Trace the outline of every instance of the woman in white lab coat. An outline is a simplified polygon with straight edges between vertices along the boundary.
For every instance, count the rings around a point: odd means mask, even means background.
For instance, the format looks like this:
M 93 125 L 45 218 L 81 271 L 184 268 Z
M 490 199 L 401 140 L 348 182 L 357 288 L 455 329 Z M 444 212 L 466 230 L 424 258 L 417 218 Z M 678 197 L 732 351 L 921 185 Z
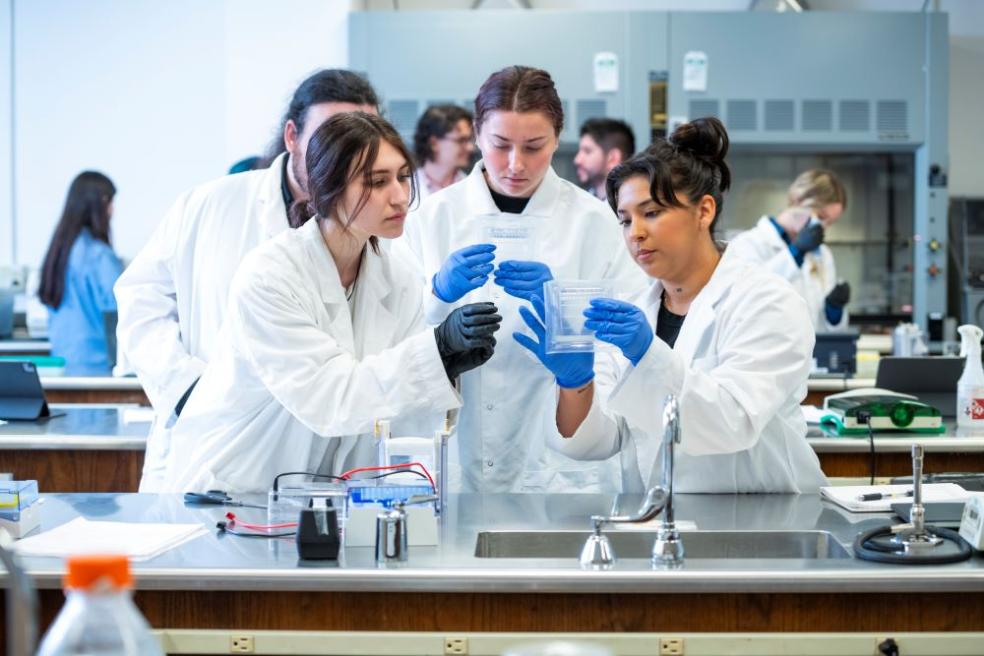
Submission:
M 552 277 L 559 279 L 615 280 L 619 291 L 639 290 L 645 281 L 620 246 L 618 230 L 605 204 L 557 175 L 550 165 L 564 121 L 561 102 L 548 72 L 514 65 L 492 74 L 478 92 L 475 105 L 475 132 L 482 157 L 465 180 L 431 195 L 408 218 L 405 236 L 394 244 L 394 250 L 405 252 L 420 265 L 427 284 L 425 305 L 429 322 L 436 324 L 462 303 L 494 297 L 509 330 L 519 327 L 518 304 Z M 503 340 L 487 366 L 461 377 L 464 407 L 459 415 L 457 437 L 451 441 L 451 487 L 480 492 L 539 491 L 589 492 L 618 489 L 618 463 L 579 463 L 548 450 L 538 428 L 545 414 L 553 415 L 554 377 L 535 364 L 513 340 Z M 487 242 L 482 228 L 487 220 L 511 222 L 522 231 L 532 228 L 531 253 L 523 260 L 507 262 Z
M 651 280 L 650 288 L 629 302 L 595 298 L 585 313 L 587 324 L 599 340 L 616 347 L 593 354 L 546 354 L 542 323 L 525 307 L 521 312 L 538 341 L 523 333 L 513 335 L 559 377 L 585 380 L 581 387 L 559 388 L 556 421 L 549 427 L 551 446 L 572 457 L 590 459 L 620 454 L 626 492 L 637 492 L 660 482 L 657 455 L 663 432 L 662 413 L 666 396 L 673 393 L 679 401 L 682 440 L 676 451 L 674 487 L 679 492 L 816 492 L 825 481 L 817 458 L 805 439 L 806 427 L 799 405 L 805 394 L 814 336 L 802 299 L 780 277 L 734 257 L 727 246 L 713 239 L 713 231 L 731 176 L 725 161 L 729 141 L 722 123 L 712 118 L 689 122 L 610 173 L 607 182 L 608 199 L 620 222 L 628 251 Z M 540 298 L 532 299 L 539 311 Z
M 378 464 L 370 437 L 376 419 L 391 419 L 395 426 L 412 423 L 429 435 L 447 411 L 461 404 L 451 380 L 491 357 L 500 318 L 491 303 L 463 306 L 434 330 L 424 324 L 421 289 L 412 270 L 378 247 L 378 238 L 391 239 L 401 235 L 409 201 L 413 169 L 410 156 L 392 126 L 375 115 L 357 112 L 330 117 L 313 135 L 306 156 L 310 201 L 295 204 L 294 210 L 310 220 L 256 248 L 244 260 L 234 278 L 220 344 L 174 428 L 163 491 L 222 489 L 231 492 L 267 491 L 278 473 L 299 471 L 337 475 L 352 467 Z
M 787 208 L 775 217 L 763 216 L 754 228 L 738 235 L 730 242 L 729 247 L 739 257 L 760 265 L 788 280 L 806 301 L 810 317 L 816 331 L 823 332 L 846 329 L 848 322 L 846 307 L 850 299 L 850 285 L 845 281 L 838 281 L 834 259 L 830 250 L 824 243 L 825 232 L 840 218 L 847 205 L 846 192 L 842 184 L 832 172 L 820 169 L 813 169 L 800 174 L 789 188 Z

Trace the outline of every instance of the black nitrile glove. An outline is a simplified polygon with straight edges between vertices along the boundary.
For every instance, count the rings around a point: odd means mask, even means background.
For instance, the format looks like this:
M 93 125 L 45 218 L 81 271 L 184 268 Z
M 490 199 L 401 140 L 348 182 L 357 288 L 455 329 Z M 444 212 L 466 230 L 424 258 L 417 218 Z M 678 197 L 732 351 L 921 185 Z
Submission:
M 453 379 L 459 374 L 481 364 L 491 356 L 495 343 L 493 335 L 500 327 L 502 319 L 493 303 L 486 302 L 469 304 L 456 309 L 434 330 L 437 346 L 449 378 Z M 468 352 L 477 349 L 482 351 L 481 357 L 487 355 L 484 359 L 474 354 L 463 358 Z M 475 363 L 462 370 L 461 365 L 471 362 Z
M 836 308 L 843 308 L 848 304 L 851 292 L 849 282 L 843 281 L 836 285 L 826 297 L 826 304 Z
M 480 366 L 489 360 L 493 354 L 496 341 L 493 337 L 488 345 L 474 348 L 461 353 L 457 353 L 450 355 L 446 358 L 442 358 L 449 380 L 453 381 L 459 376 L 464 373 Z
M 789 246 L 789 250 L 798 264 L 802 265 L 805 254 L 816 250 L 824 241 L 824 228 L 821 222 L 811 220 L 799 233 L 795 239 Z

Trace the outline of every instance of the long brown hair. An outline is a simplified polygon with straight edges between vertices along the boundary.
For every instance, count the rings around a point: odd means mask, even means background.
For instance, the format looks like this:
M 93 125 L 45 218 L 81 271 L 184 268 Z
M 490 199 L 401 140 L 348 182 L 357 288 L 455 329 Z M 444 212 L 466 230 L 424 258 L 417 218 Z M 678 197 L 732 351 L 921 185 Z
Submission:
M 361 175 L 364 182 L 363 193 L 348 219 L 346 227 L 354 221 L 365 206 L 371 194 L 371 174 L 379 149 L 380 142 L 384 141 L 394 147 L 405 160 L 410 172 L 410 204 L 417 198 L 417 186 L 413 159 L 398 133 L 389 122 L 378 116 L 362 112 L 347 112 L 332 116 L 313 133 L 307 148 L 306 161 L 310 199 L 293 203 L 290 213 L 290 226 L 296 228 L 305 223 L 315 215 L 325 219 L 335 216 L 347 186 Z M 374 236 L 369 239 L 373 250 L 378 253 L 378 240 Z
M 76 176 L 70 186 L 60 220 L 56 227 L 43 263 L 38 297 L 47 306 L 56 310 L 61 304 L 64 293 L 66 270 L 72 247 L 83 229 L 88 229 L 92 237 L 107 244 L 111 244 L 109 208 L 117 190 L 108 177 L 101 173 L 93 171 L 84 171 Z

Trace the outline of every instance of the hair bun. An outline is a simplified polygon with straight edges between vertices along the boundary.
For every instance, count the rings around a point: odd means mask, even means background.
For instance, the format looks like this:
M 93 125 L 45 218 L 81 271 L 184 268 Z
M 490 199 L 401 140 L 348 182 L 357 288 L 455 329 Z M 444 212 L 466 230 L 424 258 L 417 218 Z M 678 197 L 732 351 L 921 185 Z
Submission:
M 712 117 L 704 117 L 679 125 L 673 132 L 669 141 L 679 149 L 688 151 L 696 156 L 723 163 L 729 148 L 729 139 L 725 128 L 719 119 Z
M 679 150 L 689 153 L 715 167 L 719 170 L 721 177 L 721 191 L 727 190 L 730 185 L 730 172 L 725 162 L 729 147 L 729 139 L 726 129 L 721 121 L 714 117 L 702 117 L 680 125 L 673 132 L 668 141 Z

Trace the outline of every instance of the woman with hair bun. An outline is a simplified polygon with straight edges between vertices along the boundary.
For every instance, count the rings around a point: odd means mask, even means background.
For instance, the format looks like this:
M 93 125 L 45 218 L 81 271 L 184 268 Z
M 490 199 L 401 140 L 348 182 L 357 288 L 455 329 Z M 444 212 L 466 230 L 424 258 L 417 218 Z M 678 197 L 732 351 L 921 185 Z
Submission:
M 531 300 L 541 319 L 525 308 L 520 313 L 540 341 L 518 333 L 513 337 L 537 356 L 548 369 L 587 380 L 581 388 L 559 388 L 556 423 L 548 438 L 552 447 L 572 458 L 591 460 L 620 454 L 624 492 L 638 492 L 660 482 L 657 457 L 663 430 L 662 414 L 665 398 L 672 393 L 679 401 L 682 441 L 675 456 L 675 491 L 712 493 L 815 492 L 826 483 L 816 456 L 805 439 L 806 427 L 799 405 L 805 394 L 815 336 L 803 300 L 784 279 L 740 259 L 713 235 L 731 179 L 725 159 L 730 141 L 719 120 L 705 117 L 679 127 L 672 135 L 612 170 L 607 179 L 607 199 L 617 217 L 630 255 L 651 280 L 649 288 L 630 302 L 596 298 L 585 312 L 588 328 L 616 349 L 571 355 L 545 354 L 540 298 Z

